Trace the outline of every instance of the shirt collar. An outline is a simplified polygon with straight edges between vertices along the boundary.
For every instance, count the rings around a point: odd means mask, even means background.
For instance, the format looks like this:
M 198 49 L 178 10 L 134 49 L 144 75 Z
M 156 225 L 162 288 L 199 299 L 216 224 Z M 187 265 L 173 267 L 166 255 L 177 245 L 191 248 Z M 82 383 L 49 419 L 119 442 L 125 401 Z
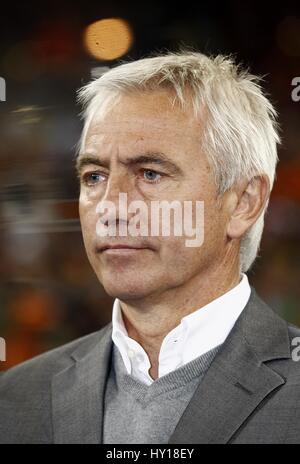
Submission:
M 163 340 L 159 356 L 159 377 L 170 371 L 171 367 L 175 368 L 194 359 L 204 353 L 224 342 L 236 321 L 249 300 L 251 290 L 246 273 L 241 275 L 241 280 L 235 287 L 211 302 L 188 315 L 182 318 L 180 324 L 169 332 Z M 112 314 L 112 338 L 116 346 L 118 347 L 128 373 L 132 374 L 132 359 L 134 353 L 136 358 L 143 364 L 146 371 L 150 368 L 150 363 L 146 353 L 140 344 L 128 336 L 128 333 L 124 323 L 119 299 L 115 299 Z M 143 372 L 150 384 L 151 378 L 147 372 Z

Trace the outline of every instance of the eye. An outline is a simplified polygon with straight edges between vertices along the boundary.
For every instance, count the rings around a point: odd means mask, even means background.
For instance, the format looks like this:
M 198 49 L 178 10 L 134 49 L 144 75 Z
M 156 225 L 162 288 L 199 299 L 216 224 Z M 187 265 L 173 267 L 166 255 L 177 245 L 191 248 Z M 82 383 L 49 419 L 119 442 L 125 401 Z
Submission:
M 148 182 L 155 183 L 159 181 L 161 178 L 162 176 L 163 175 L 153 170 L 149 169 L 144 169 L 143 171 L 143 175 L 144 179 L 148 181 Z
M 88 172 L 90 173 L 85 173 L 82 178 L 83 179 L 83 183 L 88 186 L 93 186 L 98 184 L 104 181 L 105 179 L 105 175 L 101 173 L 97 172 Z

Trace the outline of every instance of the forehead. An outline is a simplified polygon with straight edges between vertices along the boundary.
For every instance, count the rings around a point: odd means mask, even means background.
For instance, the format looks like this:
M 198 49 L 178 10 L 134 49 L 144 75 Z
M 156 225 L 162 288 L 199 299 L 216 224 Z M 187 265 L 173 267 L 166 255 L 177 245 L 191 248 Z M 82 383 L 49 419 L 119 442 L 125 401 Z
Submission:
M 165 146 L 171 147 L 189 147 L 194 144 L 198 146 L 201 135 L 202 124 L 194 115 L 192 106 L 188 105 L 185 111 L 178 104 L 172 105 L 172 95 L 166 91 L 148 91 L 127 95 L 123 95 L 101 110 L 101 106 L 96 112 L 89 125 L 84 143 L 84 150 L 96 150 L 105 146 L 111 146 L 115 144 L 123 144 L 129 148 L 133 145 L 146 146 L 160 145 L 161 149 Z

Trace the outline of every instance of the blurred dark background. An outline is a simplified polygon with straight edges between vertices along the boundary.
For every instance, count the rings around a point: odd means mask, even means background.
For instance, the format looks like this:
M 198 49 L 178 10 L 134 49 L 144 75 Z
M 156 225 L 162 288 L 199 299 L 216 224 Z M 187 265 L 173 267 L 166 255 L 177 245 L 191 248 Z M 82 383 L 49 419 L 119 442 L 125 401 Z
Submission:
M 285 319 L 300 326 L 300 104 L 292 99 L 292 79 L 300 75 L 300 13 L 299 2 L 226 1 L 222 2 L 130 2 L 113 0 L 68 2 L 56 1 L 7 3 L 1 6 L 0 31 L 0 75 L 6 82 L 6 101 L 0 101 L 0 334 L 7 342 L 7 362 L 0 362 L 0 369 L 5 369 L 35 355 L 99 328 L 110 320 L 112 301 L 103 291 L 86 258 L 79 226 L 77 206 L 78 188 L 74 167 L 75 146 L 81 132 L 80 109 L 76 104 L 76 90 L 90 79 L 93 74 L 117 64 L 122 60 L 141 58 L 149 53 L 163 49 L 176 50 L 181 46 L 189 46 L 206 53 L 232 53 L 255 73 L 265 76 L 264 86 L 280 114 L 283 144 L 279 152 L 280 162 L 268 212 L 260 255 L 248 277 L 261 296 Z

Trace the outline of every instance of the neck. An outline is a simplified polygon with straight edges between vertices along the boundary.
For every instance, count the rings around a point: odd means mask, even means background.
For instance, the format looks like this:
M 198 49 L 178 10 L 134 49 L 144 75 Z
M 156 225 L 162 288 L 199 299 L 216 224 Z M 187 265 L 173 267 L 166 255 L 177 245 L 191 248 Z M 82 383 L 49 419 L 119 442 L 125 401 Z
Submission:
M 240 274 L 237 265 L 231 272 L 220 266 L 209 271 L 205 270 L 205 275 L 197 275 L 183 285 L 175 288 L 169 289 L 158 296 L 144 298 L 140 300 L 125 301 L 121 301 L 121 306 L 123 318 L 129 337 L 135 340 L 143 347 L 149 358 L 151 365 L 150 374 L 153 378 L 157 378 L 158 374 L 158 358 L 163 339 L 173 329 L 180 324 L 182 318 L 187 315 L 206 305 L 235 287 L 240 282 Z

